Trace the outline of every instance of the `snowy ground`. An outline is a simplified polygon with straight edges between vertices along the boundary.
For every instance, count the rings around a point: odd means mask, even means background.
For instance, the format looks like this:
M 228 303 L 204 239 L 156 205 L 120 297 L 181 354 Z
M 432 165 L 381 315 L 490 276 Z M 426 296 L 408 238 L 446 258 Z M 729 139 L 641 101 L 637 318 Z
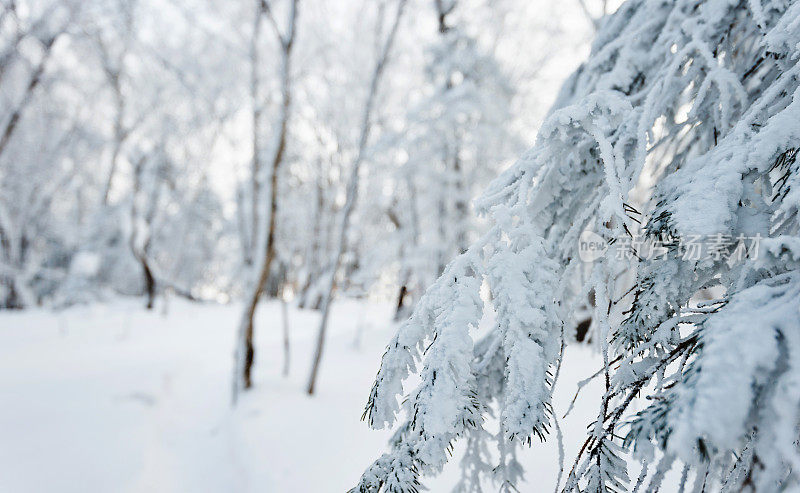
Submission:
M 342 492 L 354 485 L 364 468 L 382 452 L 389 433 L 370 431 L 359 418 L 391 329 L 388 307 L 345 301 L 336 304 L 316 396 L 310 398 L 302 391 L 308 373 L 317 313 L 289 310 L 292 335 L 291 376 L 282 378 L 280 307 L 277 303 L 264 306 L 258 313 L 256 386 L 233 411 L 229 403 L 234 329 L 240 312 L 237 305 L 200 305 L 174 299 L 166 311 L 144 312 L 140 300 L 118 300 L 108 304 L 73 308 L 60 312 L 41 310 L 0 314 L 0 492 L 326 492 Z M 556 440 L 524 451 L 521 458 L 528 482 L 520 491 L 552 491 L 557 469 Z M 562 415 L 575 392 L 575 383 L 600 367 L 598 357 L 586 348 L 569 347 L 556 394 L 556 410 Z M 575 410 L 563 424 L 568 463 L 596 410 L 599 388 L 591 385 L 582 391 Z M 441 477 L 423 481 L 434 492 L 449 491 L 458 473 L 457 464 L 449 464 Z M 361 345 L 353 344 L 361 327 Z

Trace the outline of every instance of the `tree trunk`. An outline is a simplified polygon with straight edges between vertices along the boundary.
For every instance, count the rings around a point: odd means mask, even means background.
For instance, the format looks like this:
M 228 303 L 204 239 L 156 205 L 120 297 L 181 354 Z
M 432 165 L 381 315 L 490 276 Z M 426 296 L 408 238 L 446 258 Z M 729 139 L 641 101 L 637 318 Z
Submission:
M 115 105 L 114 139 L 108 174 L 103 194 L 103 206 L 108 205 L 109 198 L 118 165 L 119 157 L 125 137 L 125 132 L 123 128 L 124 102 L 120 85 L 120 72 L 109 74 L 114 95 Z
M 401 286 L 399 292 L 397 299 L 396 308 L 394 316 L 395 322 L 404 318 L 407 311 L 407 308 L 404 302 L 408 292 L 407 283 L 404 282 Z
M 10 310 L 16 310 L 24 308 L 21 298 L 18 294 L 15 285 L 15 281 L 13 277 L 9 276 L 4 276 L 0 281 L 5 287 L 6 295 L 2 301 L 2 305 L 0 308 Z
M 144 279 L 144 287 L 147 301 L 145 307 L 149 310 L 153 309 L 156 292 L 156 282 L 145 256 L 140 256 L 139 259 L 142 268 Z
M 240 325 L 238 341 L 235 356 L 235 367 L 233 387 L 233 404 L 237 402 L 239 391 L 252 387 L 252 368 L 255 360 L 254 337 L 254 317 L 257 305 L 265 289 L 275 255 L 275 229 L 278 206 L 278 173 L 284 155 L 291 102 L 290 71 L 291 56 L 294 39 L 298 0 L 294 0 L 291 6 L 288 32 L 284 37 L 279 33 L 267 3 L 262 1 L 257 15 L 269 15 L 282 48 L 282 69 L 281 76 L 282 97 L 281 114 L 277 130 L 277 146 L 271 163 L 270 190 L 267 233 L 263 259 L 258 277 L 247 301 Z
M 250 218 L 249 247 L 245 259 L 246 265 L 252 265 L 258 247 L 259 229 L 260 231 L 259 213 L 261 193 L 261 176 L 262 168 L 260 151 L 262 103 L 259 90 L 260 86 L 259 67 L 260 63 L 259 52 L 259 45 L 263 14 L 263 6 L 260 0 L 256 0 L 258 8 L 254 21 L 250 50 L 250 93 L 252 108 L 251 118 L 252 130 L 252 155 L 250 183 Z
M 323 212 L 325 205 L 325 200 L 323 180 L 323 166 L 320 159 L 317 161 L 316 194 L 315 207 L 313 217 L 313 229 L 312 239 L 309 243 L 305 258 L 306 276 L 301 286 L 298 305 L 301 308 L 310 308 L 315 310 L 319 309 L 319 297 L 315 295 L 315 299 L 311 299 L 312 294 L 316 295 L 316 286 L 320 278 L 325 273 L 324 266 L 320 265 L 319 259 L 323 256 L 323 251 L 322 238 L 324 234 L 322 220 Z
M 372 113 L 380 80 L 388 60 L 390 51 L 406 4 L 406 0 L 399 0 L 398 6 L 394 21 L 381 52 L 376 62 L 362 118 L 358 150 L 351 169 L 350 178 L 347 189 L 345 204 L 342 210 L 342 220 L 338 234 L 338 240 L 329 275 L 327 287 L 322 303 L 322 315 L 317 337 L 317 341 L 307 388 L 307 394 L 313 395 L 323 351 L 331 302 L 335 285 L 335 277 L 341 263 L 345 248 L 351 215 L 357 199 L 359 172 L 371 131 L 372 123 Z
M 418 250 L 419 240 L 419 219 L 416 188 L 413 177 L 407 177 L 407 185 L 409 193 L 410 211 L 410 249 L 407 249 L 404 242 L 403 247 L 404 265 L 401 270 L 400 280 L 401 286 L 398 296 L 394 320 L 397 321 L 407 317 L 413 311 L 414 305 L 415 297 L 421 286 L 423 278 L 419 274 L 418 269 L 415 271 L 414 265 L 419 254 Z

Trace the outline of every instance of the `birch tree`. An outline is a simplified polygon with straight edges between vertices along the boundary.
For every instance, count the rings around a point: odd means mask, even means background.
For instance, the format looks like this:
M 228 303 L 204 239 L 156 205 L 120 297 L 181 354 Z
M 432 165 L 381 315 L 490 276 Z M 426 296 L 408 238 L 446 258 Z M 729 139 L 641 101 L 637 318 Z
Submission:
M 317 376 L 322 357 L 327 327 L 334 290 L 336 273 L 341 265 L 346 246 L 350 225 L 350 219 L 358 197 L 359 177 L 360 170 L 368 146 L 373 123 L 372 118 L 381 79 L 388 63 L 395 38 L 406 4 L 406 0 L 398 0 L 396 10 L 387 34 L 379 49 L 372 74 L 361 119 L 358 144 L 355 157 L 351 165 L 349 179 L 347 183 L 345 204 L 342 209 L 340 222 L 336 237 L 330 271 L 327 274 L 326 284 L 321 304 L 321 319 L 308 383 L 306 391 L 309 395 L 314 393 Z
M 268 221 L 265 231 L 264 249 L 258 269 L 258 275 L 247 297 L 244 312 L 241 319 L 235 355 L 235 370 L 233 388 L 233 399 L 235 403 L 241 391 L 252 386 L 251 374 L 255 356 L 255 351 L 253 343 L 255 311 L 268 280 L 276 253 L 276 222 L 278 207 L 278 172 L 283 162 L 287 139 L 292 97 L 292 76 L 291 71 L 292 51 L 295 43 L 298 0 L 291 0 L 289 10 L 287 27 L 283 30 L 279 26 L 270 4 L 265 0 L 261 0 L 256 15 L 266 17 L 279 43 L 281 64 L 280 73 L 281 101 L 279 115 L 274 129 L 273 154 L 270 160 L 270 181 L 268 207 L 266 216 Z M 261 23 L 255 22 L 255 28 L 259 27 Z

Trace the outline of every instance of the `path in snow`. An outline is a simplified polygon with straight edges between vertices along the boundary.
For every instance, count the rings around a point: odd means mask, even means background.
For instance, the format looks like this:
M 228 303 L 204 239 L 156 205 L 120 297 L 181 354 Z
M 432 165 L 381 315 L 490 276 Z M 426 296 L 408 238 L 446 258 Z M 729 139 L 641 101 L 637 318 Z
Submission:
M 140 300 L 123 299 L 102 305 L 77 307 L 62 311 L 0 312 L 0 492 L 227 492 L 342 492 L 354 485 L 364 468 L 382 452 L 390 432 L 369 430 L 359 419 L 385 344 L 392 335 L 388 306 L 345 301 L 336 304 L 316 396 L 308 397 L 303 390 L 311 360 L 311 346 L 318 318 L 316 313 L 290 309 L 292 344 L 291 377 L 281 378 L 282 354 L 279 304 L 267 304 L 258 312 L 255 387 L 233 412 L 229 404 L 234 331 L 239 313 L 239 305 L 203 305 L 173 300 L 166 315 L 159 310 L 149 313 L 141 310 Z M 552 491 L 557 471 L 555 440 L 526 449 L 520 457 L 529 482 L 520 491 Z M 562 415 L 574 393 L 575 383 L 600 367 L 598 357 L 586 348 L 569 348 L 556 393 L 556 408 Z M 563 424 L 568 459 L 574 453 L 594 413 L 600 389 L 595 384 L 583 390 L 574 413 Z M 434 492 L 449 491 L 459 472 L 457 464 L 450 463 L 441 477 L 422 481 Z M 354 346 L 359 325 L 362 333 L 360 347 Z

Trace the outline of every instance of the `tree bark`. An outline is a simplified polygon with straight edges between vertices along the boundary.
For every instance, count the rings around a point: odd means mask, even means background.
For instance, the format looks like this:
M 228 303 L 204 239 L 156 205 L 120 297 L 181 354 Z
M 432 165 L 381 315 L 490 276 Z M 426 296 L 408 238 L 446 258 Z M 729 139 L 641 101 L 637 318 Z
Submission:
M 156 292 L 156 282 L 147 260 L 144 256 L 140 256 L 139 261 L 142 267 L 144 282 L 144 286 L 146 297 L 146 308 L 149 310 L 153 309 Z
M 395 312 L 394 318 L 395 322 L 404 318 L 407 310 L 404 301 L 406 297 L 408 292 L 407 283 L 403 282 L 401 286 L 398 294 Z
M 267 234 L 259 275 L 248 298 L 239 328 L 239 334 L 235 359 L 236 364 L 233 387 L 233 404 L 237 402 L 239 391 L 252 387 L 252 370 L 255 358 L 254 337 L 254 317 L 257 305 L 264 291 L 275 256 L 275 229 L 278 206 L 278 172 L 284 156 L 291 102 L 291 55 L 294 42 L 298 0 L 292 0 L 288 30 L 285 36 L 280 34 L 274 21 L 268 4 L 263 0 L 260 4 L 260 9 L 257 15 L 268 15 L 281 44 L 282 66 L 281 79 L 282 97 L 281 114 L 277 129 L 277 145 L 271 163 L 270 189 Z

